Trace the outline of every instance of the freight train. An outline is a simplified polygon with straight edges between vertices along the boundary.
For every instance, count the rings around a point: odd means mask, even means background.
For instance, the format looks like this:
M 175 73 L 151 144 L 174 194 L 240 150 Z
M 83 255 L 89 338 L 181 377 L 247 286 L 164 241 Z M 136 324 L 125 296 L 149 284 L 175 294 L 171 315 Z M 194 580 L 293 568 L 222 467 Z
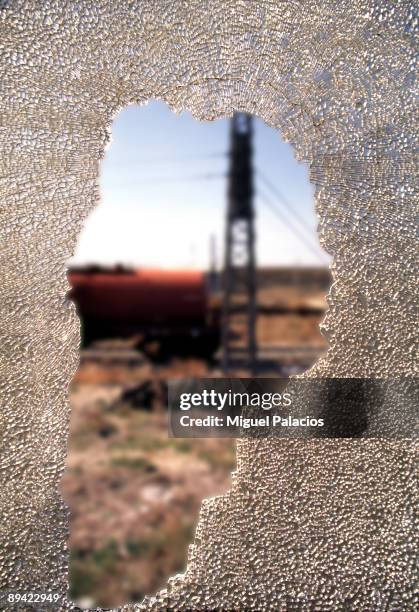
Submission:
M 85 346 L 98 339 L 138 337 L 141 348 L 153 345 L 159 347 L 159 352 L 184 353 L 207 355 L 215 352 L 220 343 L 220 316 L 219 299 L 211 289 L 207 273 L 195 271 L 173 271 L 141 269 L 130 269 L 123 267 L 106 268 L 90 267 L 70 270 L 68 277 L 71 286 L 70 297 L 75 303 L 82 325 L 82 341 Z

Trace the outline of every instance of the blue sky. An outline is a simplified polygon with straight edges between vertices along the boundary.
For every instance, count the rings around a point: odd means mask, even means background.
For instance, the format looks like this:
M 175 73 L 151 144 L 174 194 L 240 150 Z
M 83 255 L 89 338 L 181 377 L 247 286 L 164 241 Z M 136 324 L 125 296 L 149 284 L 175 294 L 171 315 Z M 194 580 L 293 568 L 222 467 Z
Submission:
M 219 266 L 222 262 L 226 197 L 226 179 L 229 132 L 228 120 L 200 123 L 187 113 L 176 115 L 162 102 L 152 102 L 143 107 L 130 106 L 120 112 L 113 122 L 112 141 L 101 167 L 101 203 L 88 219 L 80 237 L 73 263 L 118 263 L 147 267 L 207 269 L 209 264 L 210 236 L 215 235 Z M 259 265 L 318 265 L 327 261 L 327 257 L 317 245 L 312 187 L 308 182 L 308 168 L 294 159 L 291 147 L 283 142 L 275 131 L 256 118 L 254 125 L 254 164 L 269 181 L 269 185 L 256 175 L 256 212 L 257 258 Z M 278 190 L 302 222 L 298 222 L 279 199 Z M 303 242 L 290 230 L 289 222 L 306 238 Z M 286 217 L 288 224 L 281 221 L 280 214 Z

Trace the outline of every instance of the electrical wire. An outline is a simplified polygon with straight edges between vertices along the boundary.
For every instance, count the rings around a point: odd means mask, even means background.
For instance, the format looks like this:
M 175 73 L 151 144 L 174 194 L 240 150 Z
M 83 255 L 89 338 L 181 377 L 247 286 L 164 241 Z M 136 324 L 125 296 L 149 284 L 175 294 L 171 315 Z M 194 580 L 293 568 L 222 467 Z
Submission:
M 312 228 L 307 224 L 303 218 L 299 216 L 295 209 L 292 205 L 284 195 L 271 181 L 259 168 L 256 168 L 256 172 L 260 177 L 265 185 L 270 191 L 284 206 L 299 224 L 300 226 L 308 235 L 311 239 L 312 233 Z
M 316 245 L 307 239 L 300 231 L 298 227 L 296 227 L 270 199 L 266 194 L 259 189 L 257 193 L 257 197 L 276 217 L 280 219 L 285 226 L 290 229 L 303 245 L 311 251 L 322 264 L 326 263 L 326 258 L 325 256 Z
M 280 219 L 285 226 L 290 229 L 302 244 L 307 248 L 323 263 L 327 261 L 325 256 L 315 244 L 311 242 L 312 236 L 312 230 L 308 224 L 297 214 L 292 206 L 282 193 L 273 184 L 264 174 L 259 168 L 255 168 L 258 175 L 270 191 L 274 193 L 277 199 L 287 210 L 294 218 L 308 236 L 303 235 L 300 228 L 284 215 L 280 208 L 259 188 L 257 191 L 257 197 L 276 217 Z M 112 185 L 113 187 L 142 184 L 157 184 L 183 182 L 197 182 L 226 179 L 228 175 L 227 173 L 202 173 L 185 176 L 159 176 L 142 179 L 134 179 L 134 180 Z M 213 159 L 219 157 L 226 157 L 228 153 L 213 153 L 202 157 L 190 156 L 186 156 L 180 159 L 167 157 L 144 160 L 134 160 L 130 163 L 140 164 L 151 163 L 160 163 L 163 161 L 186 161 L 192 159 L 198 160 L 209 159 Z M 131 162 L 120 162 L 126 164 Z
M 189 182 L 225 179 L 227 175 L 224 173 L 203 173 L 193 175 L 176 177 L 164 176 L 159 176 L 142 179 L 127 180 L 122 183 L 118 183 L 112 184 L 112 188 L 128 185 L 147 184 L 151 184 L 155 183 L 158 185 L 165 183 L 178 182 Z
M 177 156 L 168 156 L 140 159 L 123 160 L 117 161 L 112 161 L 112 165 L 149 165 L 159 163 L 183 163 L 197 161 L 226 158 L 229 153 L 223 152 L 215 152 L 200 156 L 193 155 Z

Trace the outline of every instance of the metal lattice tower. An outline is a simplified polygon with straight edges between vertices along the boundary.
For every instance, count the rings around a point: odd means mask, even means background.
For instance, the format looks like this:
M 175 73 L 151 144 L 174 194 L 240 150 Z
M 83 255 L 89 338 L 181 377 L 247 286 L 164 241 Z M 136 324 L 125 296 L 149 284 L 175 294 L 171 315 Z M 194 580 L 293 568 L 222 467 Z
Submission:
M 229 174 L 226 231 L 225 258 L 223 281 L 223 317 L 222 324 L 223 346 L 223 369 L 226 373 L 234 367 L 244 368 L 254 372 L 256 363 L 257 344 L 256 339 L 256 290 L 255 243 L 253 193 L 252 140 L 253 130 L 252 117 L 245 113 L 235 113 L 231 121 Z

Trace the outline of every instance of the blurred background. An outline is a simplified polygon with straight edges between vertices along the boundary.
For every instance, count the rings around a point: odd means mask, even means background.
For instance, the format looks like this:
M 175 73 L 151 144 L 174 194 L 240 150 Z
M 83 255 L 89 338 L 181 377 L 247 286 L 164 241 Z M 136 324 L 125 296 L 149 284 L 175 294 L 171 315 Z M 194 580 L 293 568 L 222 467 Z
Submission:
M 81 607 L 114 606 L 138 600 L 164 586 L 169 576 L 184 570 L 202 499 L 228 490 L 235 463 L 235 442 L 227 439 L 168 439 L 166 408 L 167 381 L 177 377 L 289 376 L 306 370 L 326 348 L 318 327 L 325 310 L 325 295 L 330 284 L 327 255 L 318 245 L 312 191 L 306 166 L 295 161 L 291 147 L 281 141 L 278 133 L 257 119 L 240 113 L 229 119 L 200 124 L 188 114 L 176 115 L 163 103 L 153 102 L 144 107 L 131 106 L 120 112 L 113 123 L 112 142 L 101 167 L 101 203 L 90 216 L 81 235 L 76 254 L 69 264 L 70 297 L 77 307 L 82 327 L 81 360 L 69 394 L 72 408 L 68 466 L 63 482 L 63 493 L 71 512 L 71 593 Z

